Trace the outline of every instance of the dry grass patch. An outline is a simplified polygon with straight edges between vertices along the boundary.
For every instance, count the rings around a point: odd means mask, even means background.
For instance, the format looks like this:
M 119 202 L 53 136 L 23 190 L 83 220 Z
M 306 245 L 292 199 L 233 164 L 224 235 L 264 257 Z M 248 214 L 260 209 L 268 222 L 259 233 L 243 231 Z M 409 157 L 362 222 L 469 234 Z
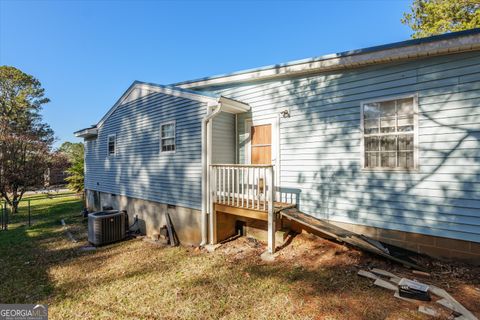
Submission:
M 5 267 L 0 272 L 1 279 L 11 278 L 0 283 L 1 302 L 48 303 L 51 319 L 96 318 L 115 319 L 427 319 L 416 311 L 417 306 L 394 298 L 391 292 L 374 286 L 371 282 L 355 275 L 359 268 L 378 267 L 411 277 L 410 271 L 345 246 L 310 235 L 300 235 L 279 252 L 274 263 L 260 261 L 259 256 L 265 249 L 265 245 L 243 237 L 223 245 L 212 254 L 195 248 L 175 247 L 160 247 L 137 239 L 106 246 L 93 251 L 80 251 L 81 247 L 86 245 L 86 224 L 79 215 L 81 205 L 79 200 L 67 198 L 63 203 L 51 198 L 41 206 L 47 213 L 37 215 L 38 225 L 31 228 L 20 227 L 0 235 L 0 263 Z M 479 268 L 445 267 L 445 264 L 432 265 L 434 275 L 430 280 L 452 292 L 464 305 L 476 314 L 480 314 L 480 292 L 475 288 L 480 286 Z M 60 218 L 65 218 L 70 229 L 79 242 L 74 244 L 67 239 L 60 224 Z

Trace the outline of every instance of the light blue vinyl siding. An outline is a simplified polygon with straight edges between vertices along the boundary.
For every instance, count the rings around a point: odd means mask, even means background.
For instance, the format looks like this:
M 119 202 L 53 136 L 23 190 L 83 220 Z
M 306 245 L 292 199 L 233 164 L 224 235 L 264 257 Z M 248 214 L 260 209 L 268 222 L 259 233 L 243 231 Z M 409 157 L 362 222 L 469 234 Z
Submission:
M 121 106 L 110 116 L 100 128 L 97 139 L 86 141 L 86 174 L 85 185 L 86 189 L 95 190 L 197 209 L 201 209 L 201 120 L 206 113 L 206 105 L 199 102 L 158 93 L 152 93 L 145 97 L 136 99 Z M 176 153 L 160 154 L 160 123 L 175 120 L 176 126 Z M 107 138 L 109 134 L 116 134 L 117 142 L 116 156 L 107 156 Z
M 231 164 L 236 162 L 235 159 L 235 116 L 236 115 L 224 112 L 222 112 L 213 119 L 212 138 L 212 144 L 213 148 L 212 157 L 212 163 L 217 164 Z
M 321 74 L 313 76 L 261 82 L 232 86 L 203 88 L 249 104 L 252 111 L 238 116 L 239 148 L 239 161 L 245 162 L 243 146 L 249 136 L 245 129 L 245 119 L 277 114 L 286 109 L 290 110 L 291 118 L 280 118 L 280 187 L 298 192 L 300 209 L 311 215 L 336 221 L 480 242 L 480 51 L 398 63 L 386 64 Z M 369 172 L 361 169 L 360 101 L 414 93 L 419 95 L 419 171 L 413 173 L 382 171 Z

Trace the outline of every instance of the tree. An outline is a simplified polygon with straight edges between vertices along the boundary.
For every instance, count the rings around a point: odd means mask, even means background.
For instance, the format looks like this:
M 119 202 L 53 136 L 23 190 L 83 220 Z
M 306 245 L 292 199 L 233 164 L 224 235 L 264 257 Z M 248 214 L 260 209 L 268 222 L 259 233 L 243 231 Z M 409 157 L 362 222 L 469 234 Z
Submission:
M 39 81 L 32 76 L 24 73 L 18 69 L 8 66 L 0 66 L 0 194 L 16 213 L 18 204 L 27 189 L 43 185 L 44 172 L 48 166 L 49 157 L 51 146 L 54 140 L 53 132 L 49 126 L 43 122 L 40 113 L 43 105 L 50 101 L 44 95 L 44 90 Z
M 60 148 L 59 147 L 59 152 L 64 153 L 67 157 L 70 163 L 70 165 L 67 170 L 68 176 L 66 179 L 69 189 L 78 193 L 83 193 L 84 189 L 84 147 L 83 143 L 78 143 L 64 142 Z
M 480 27 L 480 2 L 477 0 L 414 0 L 409 13 L 405 13 L 401 22 L 409 26 L 414 32 L 411 38 L 418 38 L 450 32 L 465 30 Z

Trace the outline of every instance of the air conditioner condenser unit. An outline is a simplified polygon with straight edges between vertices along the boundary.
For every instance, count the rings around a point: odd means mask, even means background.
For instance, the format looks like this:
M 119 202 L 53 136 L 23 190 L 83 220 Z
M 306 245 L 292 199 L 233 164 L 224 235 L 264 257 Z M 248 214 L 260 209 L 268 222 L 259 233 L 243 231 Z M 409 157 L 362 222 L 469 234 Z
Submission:
M 124 211 L 112 210 L 104 211 L 90 213 L 88 216 L 88 241 L 94 245 L 99 246 L 119 241 L 124 239 L 126 235 L 126 231 L 128 222 L 126 218 L 128 214 Z

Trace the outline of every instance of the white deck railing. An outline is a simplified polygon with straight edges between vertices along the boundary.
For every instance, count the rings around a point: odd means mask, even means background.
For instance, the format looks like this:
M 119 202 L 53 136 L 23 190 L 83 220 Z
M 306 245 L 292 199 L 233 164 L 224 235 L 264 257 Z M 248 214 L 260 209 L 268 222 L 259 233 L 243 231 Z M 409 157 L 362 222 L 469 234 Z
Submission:
M 276 219 L 274 212 L 275 191 L 274 180 L 274 169 L 272 165 L 249 165 L 227 164 L 216 164 L 210 166 L 210 174 L 209 178 L 210 184 L 210 212 L 212 216 L 212 221 L 216 221 L 216 214 L 214 208 L 214 203 L 254 210 L 259 210 L 267 212 L 268 232 L 268 252 L 272 255 L 275 251 L 275 241 Z M 212 222 L 212 227 L 216 224 Z
M 212 199 L 214 203 L 255 210 L 268 211 L 270 203 L 273 207 L 274 196 L 273 165 L 248 165 L 226 164 L 216 164 L 211 166 L 210 177 L 210 182 Z

